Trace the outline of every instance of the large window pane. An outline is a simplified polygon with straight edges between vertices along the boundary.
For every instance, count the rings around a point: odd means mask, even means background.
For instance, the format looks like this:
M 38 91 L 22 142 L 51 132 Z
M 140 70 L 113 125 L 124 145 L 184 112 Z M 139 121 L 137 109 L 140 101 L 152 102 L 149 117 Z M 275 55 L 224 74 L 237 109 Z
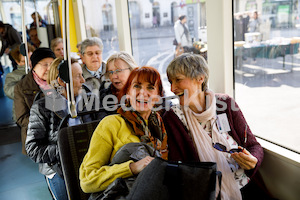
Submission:
M 4 13 L 4 14 L 8 24 L 10 24 L 17 30 L 21 32 L 22 30 L 21 6 L 20 2 L 12 1 L 6 1 L 2 3 L 5 12 Z M 33 20 L 31 17 L 31 13 L 35 12 L 35 4 L 31 1 L 25 1 L 25 23 L 28 29 L 31 22 L 32 24 Z M 36 3 L 37 10 L 41 16 L 43 20 L 47 20 L 48 19 L 47 12 L 47 6 L 51 0 L 47 1 L 41 1 L 37 0 Z
M 298 126 L 300 119 L 300 105 L 299 101 L 300 87 L 300 62 L 299 45 L 300 41 L 299 34 L 299 14 L 300 9 L 298 0 L 277 1 L 275 0 L 264 1 L 260 0 L 234 0 L 234 30 L 235 46 L 234 50 L 235 76 L 235 96 L 246 118 L 249 122 L 254 134 L 261 137 L 298 152 L 300 152 L 300 132 Z M 256 20 L 254 11 L 257 11 L 258 18 Z
M 83 0 L 83 2 L 85 20 L 87 37 L 98 37 L 102 39 L 104 45 L 103 56 L 103 60 L 107 60 L 108 57 L 114 52 L 119 50 L 119 46 L 117 38 L 118 38 L 117 29 L 116 15 L 115 2 L 114 0 Z
M 169 96 L 170 92 L 170 87 L 166 75 L 166 68 L 175 55 L 175 46 L 172 44 L 175 37 L 174 29 L 174 25 L 178 19 L 179 16 L 183 15 L 187 16 L 186 24 L 191 40 L 200 44 L 199 40 L 202 39 L 202 45 L 198 45 L 198 51 L 203 46 L 206 41 L 206 29 L 205 6 L 205 1 L 201 1 L 163 0 L 146 1 L 140 0 L 128 0 L 129 9 L 130 23 L 132 42 L 133 55 L 140 66 L 145 65 L 152 66 L 158 69 L 162 76 L 165 90 Z M 186 51 L 192 51 L 193 42 L 191 42 Z

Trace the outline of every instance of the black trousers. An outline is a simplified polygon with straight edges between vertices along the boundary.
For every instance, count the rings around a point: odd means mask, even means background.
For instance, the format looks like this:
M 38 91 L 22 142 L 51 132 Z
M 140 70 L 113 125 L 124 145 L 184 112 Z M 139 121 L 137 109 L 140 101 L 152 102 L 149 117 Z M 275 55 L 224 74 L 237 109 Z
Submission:
M 254 181 L 250 181 L 248 184 L 241 189 L 242 197 L 243 200 L 276 200 L 276 198 L 271 197 L 271 195 L 266 191 L 257 185 Z

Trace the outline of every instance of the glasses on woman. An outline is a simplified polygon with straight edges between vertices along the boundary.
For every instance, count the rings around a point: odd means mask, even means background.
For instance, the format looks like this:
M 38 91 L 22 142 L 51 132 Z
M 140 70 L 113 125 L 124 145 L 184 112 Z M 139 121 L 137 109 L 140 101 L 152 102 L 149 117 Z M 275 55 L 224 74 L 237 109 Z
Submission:
M 244 148 L 240 149 L 239 148 L 235 148 L 228 150 L 227 149 L 225 145 L 218 143 L 216 143 L 212 142 L 213 147 L 218 150 L 220 151 L 229 153 L 242 152 Z M 247 140 L 247 124 L 245 125 L 244 140 L 244 147 Z
M 53 63 L 39 63 L 41 62 L 37 63 L 46 68 L 47 68 Z
M 111 76 L 115 73 L 118 75 L 120 73 L 125 70 L 131 69 L 129 68 L 125 68 L 123 69 L 117 69 L 113 71 L 107 71 L 107 73 L 110 77 Z

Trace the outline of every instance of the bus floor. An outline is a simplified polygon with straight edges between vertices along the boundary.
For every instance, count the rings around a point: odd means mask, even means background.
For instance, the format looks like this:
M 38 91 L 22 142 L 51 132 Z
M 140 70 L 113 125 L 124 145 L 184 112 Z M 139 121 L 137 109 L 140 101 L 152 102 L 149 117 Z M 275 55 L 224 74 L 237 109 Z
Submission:
M 22 200 L 51 200 L 52 198 L 47 187 L 47 185 L 43 175 L 39 173 L 38 165 L 21 153 L 22 145 L 20 139 L 20 130 L 17 126 L 13 126 L 5 127 L 1 126 L 0 129 L 0 138 L 1 136 L 0 145 L 0 200 L 13 200 L 17 199 Z
M 24 155 L 22 153 L 21 135 L 20 130 L 12 119 L 12 108 L 13 100 L 6 97 L 3 90 L 6 74 L 11 71 L 9 67 L 5 67 L 3 75 L 0 75 L 0 108 L 0 200 L 51 200 L 52 198 L 48 189 L 47 184 L 43 175 L 39 173 L 38 165 Z

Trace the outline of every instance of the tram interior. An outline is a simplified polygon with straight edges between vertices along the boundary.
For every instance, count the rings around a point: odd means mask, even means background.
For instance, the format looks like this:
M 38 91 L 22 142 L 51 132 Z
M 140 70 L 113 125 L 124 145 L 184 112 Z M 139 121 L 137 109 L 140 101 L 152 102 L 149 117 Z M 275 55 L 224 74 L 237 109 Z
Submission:
M 298 128 L 300 107 L 299 103 L 300 57 L 300 39 L 299 35 L 300 19 L 300 7 L 299 0 L 284 1 L 240 0 L 227 0 L 221 3 L 217 0 L 202 1 L 176 0 L 156 0 L 152 1 L 132 0 L 81 0 L 79 1 L 70 1 L 70 34 L 68 38 L 71 46 L 71 55 L 78 58 L 76 44 L 88 37 L 96 36 L 101 38 L 104 45 L 103 60 L 107 59 L 112 53 L 119 51 L 126 51 L 132 54 L 140 66 L 147 65 L 155 67 L 161 74 L 166 96 L 172 96 L 166 73 L 166 67 L 174 57 L 175 49 L 172 43 L 174 36 L 173 26 L 180 14 L 187 14 L 189 23 L 189 30 L 194 40 L 205 48 L 208 62 L 210 67 L 210 88 L 221 93 L 227 93 L 236 99 L 259 142 L 263 146 L 265 156 L 260 172 L 268 189 L 275 198 L 282 200 L 294 200 L 299 199 L 300 193 L 299 187 L 300 173 L 300 133 Z M 0 200 L 17 199 L 39 199 L 48 200 L 52 199 L 46 184 L 45 178 L 38 170 L 38 164 L 33 162 L 21 153 L 21 140 L 20 129 L 12 119 L 13 100 L 6 97 L 3 87 L 7 73 L 12 71 L 11 62 L 6 54 L 0 58 L 4 70 L 0 74 L 0 180 Z M 51 40 L 55 37 L 62 36 L 61 25 L 61 8 L 62 0 L 39 0 L 33 1 L 25 0 L 25 21 L 27 28 L 32 21 L 30 14 L 35 11 L 35 5 L 42 15 L 43 19 L 49 22 L 49 26 L 38 34 L 40 39 L 45 46 L 49 47 Z M 0 21 L 11 24 L 22 33 L 22 20 L 21 1 L 9 0 L 0 0 Z M 237 38 L 239 23 L 254 11 L 258 11 L 261 21 L 261 30 L 258 36 L 254 34 L 243 35 L 247 38 Z M 159 24 L 153 21 L 153 16 L 159 16 L 160 20 Z

